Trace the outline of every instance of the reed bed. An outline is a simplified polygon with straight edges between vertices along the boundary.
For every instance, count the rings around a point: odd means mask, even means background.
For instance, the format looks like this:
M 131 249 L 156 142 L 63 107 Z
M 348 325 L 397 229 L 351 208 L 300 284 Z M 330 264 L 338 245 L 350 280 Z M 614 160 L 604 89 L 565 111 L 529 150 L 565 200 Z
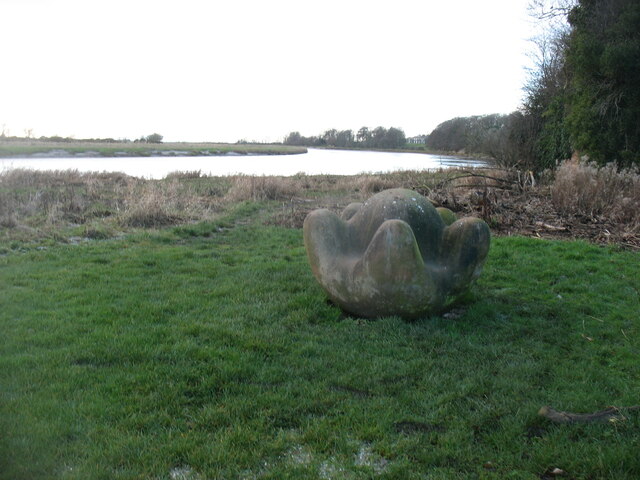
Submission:
M 219 177 L 206 175 L 199 171 L 176 171 L 159 180 L 140 179 L 121 173 L 80 172 L 76 170 L 57 171 L 9 170 L 0 172 L 0 240 L 39 240 L 45 238 L 63 239 L 73 236 L 100 238 L 115 236 L 131 229 L 160 228 L 175 225 L 213 220 L 228 209 L 242 202 L 259 204 L 263 222 L 299 229 L 308 212 L 316 208 L 328 208 L 338 212 L 352 202 L 359 202 L 382 190 L 390 188 L 409 188 L 423 194 L 437 206 L 446 206 L 459 214 L 480 216 L 500 233 L 540 234 L 539 230 L 528 228 L 543 223 L 545 234 L 575 235 L 599 241 L 606 238 L 615 241 L 617 228 L 626 245 L 640 243 L 640 174 L 636 171 L 618 171 L 612 166 L 598 168 L 594 165 L 564 163 L 545 183 L 521 172 L 496 169 L 454 169 L 434 171 L 402 171 L 383 174 L 363 174 L 350 176 L 298 174 L 290 177 L 240 175 Z M 585 217 L 591 220 L 588 231 L 581 226 Z
M 205 220 L 213 217 L 221 204 L 218 196 L 200 192 L 191 183 L 172 178 L 157 181 L 136 178 L 120 173 L 79 172 L 74 170 L 44 172 L 21 169 L 0 172 L 0 228 L 8 230 L 17 230 L 37 237 L 53 230 L 79 231 L 77 227 L 84 227 L 90 231 L 100 228 L 116 230 L 128 227 L 155 228 L 192 221 Z
M 552 201 L 557 210 L 564 215 L 578 215 L 588 217 L 607 216 L 610 220 L 626 224 L 637 231 L 640 227 L 640 170 L 636 169 L 619 170 L 612 164 L 599 167 L 591 163 L 564 162 L 558 169 L 551 190 Z

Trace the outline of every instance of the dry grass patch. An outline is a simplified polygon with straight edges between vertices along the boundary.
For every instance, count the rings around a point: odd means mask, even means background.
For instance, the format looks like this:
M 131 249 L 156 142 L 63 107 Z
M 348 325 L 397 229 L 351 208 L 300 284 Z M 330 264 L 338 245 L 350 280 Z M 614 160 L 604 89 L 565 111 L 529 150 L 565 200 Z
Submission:
M 143 228 L 155 228 L 182 223 L 187 221 L 204 220 L 212 218 L 220 205 L 220 200 L 198 194 L 188 183 L 184 183 L 173 177 L 172 179 L 162 181 L 140 180 L 129 186 L 124 202 L 124 208 L 120 215 L 120 220 L 124 226 Z
M 259 221 L 299 229 L 309 211 L 319 208 L 340 212 L 350 203 L 363 201 L 382 190 L 401 187 L 418 191 L 436 205 L 450 208 L 459 216 L 479 216 L 487 221 L 495 233 L 507 235 L 532 235 L 553 238 L 584 238 L 600 243 L 614 243 L 640 249 L 640 171 L 619 172 L 612 166 L 598 168 L 592 165 L 562 164 L 557 171 L 554 179 L 532 182 L 531 177 L 517 171 L 493 169 L 451 169 L 436 171 L 402 171 L 383 174 L 364 174 L 351 176 L 298 174 L 290 177 L 250 176 L 207 176 L 198 171 L 174 172 L 161 180 L 138 179 L 121 173 L 81 173 L 75 170 L 42 172 L 20 169 L 0 171 L 0 241 L 13 240 L 37 241 L 46 238 L 61 239 L 77 236 L 92 238 L 112 237 L 129 228 L 157 228 L 184 223 L 213 220 L 239 202 L 262 202 Z
M 24 169 L 16 169 L 0 172 L 0 216 L 5 227 L 15 227 L 24 224 L 34 226 L 45 224 L 54 225 L 66 222 L 81 224 L 97 216 L 109 216 L 118 208 L 119 194 L 133 179 L 121 173 L 81 173 L 75 170 L 41 172 Z
M 206 174 L 202 174 L 202 170 L 194 170 L 192 171 L 175 171 L 168 173 L 165 177 L 166 180 L 178 179 L 179 180 L 191 179 L 206 178 L 207 176 Z
M 284 200 L 288 200 L 300 194 L 301 190 L 300 184 L 295 178 L 290 177 L 254 176 L 242 175 L 233 177 L 232 185 L 225 198 L 228 201 L 234 202 L 247 201 Z
M 402 187 L 398 180 L 380 175 L 361 175 L 351 179 L 346 179 L 341 182 L 346 188 L 359 192 L 365 196 L 369 196 L 387 189 Z
M 617 170 L 613 163 L 600 168 L 593 164 L 565 162 L 558 168 L 551 190 L 552 203 L 558 211 L 565 215 L 580 215 L 588 217 L 604 216 L 613 221 L 624 223 L 636 231 L 640 226 L 640 172 L 636 170 Z
M 120 227 L 153 228 L 189 221 L 211 219 L 220 208 L 222 202 L 221 197 L 201 188 L 200 181 L 205 180 L 191 171 L 165 180 L 147 180 L 134 178 L 121 173 L 80 172 L 76 170 L 58 171 L 35 171 L 22 168 L 0 172 L 0 229 L 3 237 L 25 237 L 18 232 L 28 231 L 31 239 L 41 236 L 48 236 L 47 232 L 74 229 L 79 230 L 71 235 L 85 234 L 90 238 L 98 238 Z
M 176 224 L 183 220 L 184 209 L 177 205 L 177 190 L 175 181 L 171 181 L 163 185 L 153 182 L 142 182 L 130 185 L 125 198 L 124 204 L 125 208 L 120 214 L 120 220 L 122 224 L 129 227 L 146 228 L 153 228 Z

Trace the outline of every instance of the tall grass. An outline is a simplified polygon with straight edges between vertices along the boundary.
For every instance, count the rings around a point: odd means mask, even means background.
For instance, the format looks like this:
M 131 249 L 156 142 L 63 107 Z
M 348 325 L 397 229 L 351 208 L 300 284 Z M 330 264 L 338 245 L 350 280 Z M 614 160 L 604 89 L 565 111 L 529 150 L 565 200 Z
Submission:
M 23 169 L 0 172 L 0 226 L 9 229 L 24 228 L 63 228 L 94 223 L 99 220 L 115 227 L 158 227 L 195 220 L 206 220 L 214 215 L 221 201 L 214 195 L 201 194 L 190 184 L 174 178 L 157 181 L 134 178 L 121 173 L 82 173 L 75 170 L 41 172 Z
M 109 215 L 118 208 L 122 197 L 121 190 L 134 179 L 122 174 L 81 173 L 75 170 L 41 172 L 21 169 L 0 172 L 0 222 L 5 225 L 10 224 L 16 226 L 21 223 L 56 223 L 63 220 L 79 223 L 83 223 L 92 216 Z M 96 202 L 100 204 L 99 212 L 95 210 Z M 107 189 L 112 194 L 104 194 Z
M 523 179 L 509 171 L 476 169 L 429 171 L 405 171 L 382 174 L 363 174 L 351 176 L 298 174 L 291 177 L 256 176 L 244 175 L 219 177 L 203 175 L 201 171 L 173 172 L 159 180 L 140 179 L 120 173 L 82 173 L 75 170 L 41 172 L 21 169 L 0 171 L 0 241 L 50 238 L 61 239 L 78 236 L 97 238 L 113 236 L 129 229 L 166 227 L 172 225 L 211 220 L 239 202 L 258 202 L 267 223 L 299 228 L 309 211 L 319 207 L 340 211 L 349 203 L 362 201 L 384 189 L 402 187 L 418 191 L 438 206 L 446 206 L 461 215 L 478 215 L 495 227 L 524 224 L 536 222 L 543 206 L 545 218 L 563 216 L 574 222 L 582 217 L 607 219 L 608 229 L 615 228 L 617 238 L 635 236 L 640 230 L 640 173 L 631 171 L 619 172 L 612 167 L 597 168 L 591 165 L 562 164 L 551 186 L 533 183 L 529 177 Z M 527 217 L 521 217 L 523 212 L 533 212 Z
M 42 172 L 23 169 L 0 171 L 0 226 L 7 229 L 27 228 L 63 228 L 67 226 L 103 222 L 122 228 L 133 227 L 158 227 L 192 221 L 210 219 L 212 214 L 229 205 L 243 201 L 260 202 L 278 201 L 290 202 L 299 197 L 315 200 L 325 196 L 330 203 L 341 204 L 340 198 L 346 201 L 358 201 L 387 188 L 404 187 L 416 190 L 428 196 L 437 204 L 451 196 L 452 184 L 446 181 L 454 172 L 399 172 L 388 174 L 364 174 L 353 176 L 312 176 L 301 174 L 289 177 L 239 175 L 228 177 L 208 177 L 199 171 L 173 172 L 161 180 L 148 180 L 131 177 L 121 173 L 82 173 L 75 170 Z
M 636 230 L 640 229 L 640 170 L 618 170 L 615 165 L 611 164 L 601 167 L 588 163 L 564 162 L 557 170 L 551 190 L 553 204 L 560 212 L 566 215 L 580 215 L 590 217 L 605 216 L 612 220 L 627 224 L 631 228 Z
M 234 177 L 232 186 L 227 195 L 228 200 L 236 202 L 239 201 L 253 201 L 276 200 L 290 199 L 299 194 L 301 190 L 299 185 L 294 178 L 266 176 L 258 176 L 240 175 Z

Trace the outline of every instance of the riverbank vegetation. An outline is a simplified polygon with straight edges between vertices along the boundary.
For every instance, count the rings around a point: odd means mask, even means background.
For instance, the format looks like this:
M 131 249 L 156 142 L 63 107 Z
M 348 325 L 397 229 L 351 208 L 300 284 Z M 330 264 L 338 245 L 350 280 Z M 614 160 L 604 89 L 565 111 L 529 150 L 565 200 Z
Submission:
M 305 147 L 273 144 L 238 143 L 234 144 L 220 143 L 201 143 L 171 142 L 165 143 L 150 141 L 115 141 L 111 139 L 101 140 L 46 139 L 13 138 L 0 138 L 0 158 L 36 156 L 50 157 L 75 156 L 102 156 L 109 157 L 120 156 L 124 157 L 137 156 L 143 157 L 152 156 L 201 156 L 235 154 L 243 155 L 252 154 L 268 155 L 291 154 L 298 154 L 307 152 Z
M 300 228 L 305 215 L 314 208 L 339 209 L 354 201 L 361 201 L 382 189 L 400 187 L 413 189 L 427 196 L 435 205 L 449 207 L 460 215 L 475 215 L 484 218 L 496 233 L 508 235 L 518 234 L 557 238 L 581 238 L 602 243 L 612 243 L 635 248 L 640 247 L 640 173 L 567 162 L 552 175 L 537 179 L 513 169 L 451 169 L 436 171 L 407 171 L 384 174 L 363 174 L 351 176 L 310 175 L 300 174 L 290 177 L 272 177 L 241 175 L 217 177 L 204 175 L 200 172 L 174 172 L 159 180 L 137 178 L 118 173 L 65 171 L 49 172 L 16 169 L 0 172 L 0 243 L 5 251 L 12 245 L 23 249 L 24 243 L 53 242 L 115 237 L 138 228 L 156 228 L 214 220 L 240 202 L 260 202 L 265 213 L 265 223 Z

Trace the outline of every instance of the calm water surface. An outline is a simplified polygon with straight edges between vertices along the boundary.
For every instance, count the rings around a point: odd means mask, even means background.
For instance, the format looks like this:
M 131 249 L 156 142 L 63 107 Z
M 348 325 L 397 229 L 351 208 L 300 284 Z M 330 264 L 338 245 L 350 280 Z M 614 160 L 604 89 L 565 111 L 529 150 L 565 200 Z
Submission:
M 0 159 L 0 171 L 15 168 L 24 168 L 38 170 L 57 170 L 76 169 L 83 172 L 94 171 L 121 172 L 133 176 L 147 178 L 163 178 L 169 173 L 177 171 L 200 171 L 204 174 L 220 176 L 237 174 L 290 176 L 298 173 L 348 175 L 363 173 L 375 173 L 402 170 L 419 170 L 445 168 L 456 166 L 483 166 L 482 162 L 466 160 L 458 157 L 408 153 L 310 149 L 307 154 L 293 155 L 235 155 L 213 156 L 165 157 L 47 157 Z

